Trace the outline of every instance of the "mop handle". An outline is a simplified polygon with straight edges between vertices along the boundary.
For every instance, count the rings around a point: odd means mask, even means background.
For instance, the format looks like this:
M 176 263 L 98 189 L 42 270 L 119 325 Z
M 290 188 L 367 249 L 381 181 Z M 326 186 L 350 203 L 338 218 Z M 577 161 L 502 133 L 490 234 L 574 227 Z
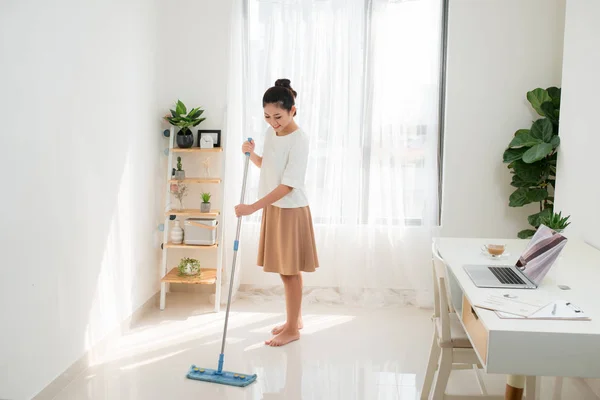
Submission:
M 224 354 L 228 324 L 228 320 L 232 295 L 237 256 L 237 252 L 239 247 L 239 240 L 241 229 L 242 217 L 238 217 L 237 228 L 234 244 L 234 248 L 231 274 L 228 299 L 226 311 L 222 344 L 218 367 L 218 373 L 222 373 L 224 358 Z M 248 169 L 250 157 L 250 153 L 246 151 L 245 155 L 246 157 L 241 195 L 240 204 L 244 204 L 246 185 Z M 252 138 L 248 138 L 248 142 L 252 142 Z

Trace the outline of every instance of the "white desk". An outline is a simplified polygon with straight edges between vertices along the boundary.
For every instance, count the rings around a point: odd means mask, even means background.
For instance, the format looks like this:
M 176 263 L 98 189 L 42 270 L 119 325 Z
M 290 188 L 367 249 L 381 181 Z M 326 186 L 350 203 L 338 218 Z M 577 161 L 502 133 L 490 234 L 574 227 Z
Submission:
M 521 399 L 522 391 L 513 388 L 523 388 L 524 376 L 551 376 L 593 378 L 600 378 L 600 251 L 582 242 L 570 239 L 560 256 L 538 289 L 530 290 L 477 288 L 463 269 L 464 264 L 514 264 L 528 241 L 516 239 L 508 240 L 449 238 L 437 238 L 437 247 L 463 295 L 462 304 L 457 304 L 457 311 L 462 317 L 462 322 L 487 373 L 509 374 L 506 399 Z M 492 311 L 474 308 L 475 316 L 470 307 L 491 293 L 508 293 L 524 298 L 548 297 L 570 301 L 591 317 L 592 321 L 570 321 L 501 319 Z M 486 243 L 505 243 L 510 256 L 504 260 L 491 260 L 481 254 L 480 247 Z M 572 289 L 566 291 L 559 289 L 558 284 L 568 285 Z

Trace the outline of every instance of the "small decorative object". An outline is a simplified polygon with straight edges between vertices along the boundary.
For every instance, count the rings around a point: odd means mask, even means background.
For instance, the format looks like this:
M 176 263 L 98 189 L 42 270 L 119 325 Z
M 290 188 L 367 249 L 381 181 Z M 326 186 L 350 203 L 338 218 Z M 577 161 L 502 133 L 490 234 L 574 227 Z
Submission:
M 200 263 L 198 260 L 190 258 L 182 258 L 178 266 L 179 275 L 188 275 L 192 276 L 196 275 L 201 274 L 201 268 Z
M 214 141 L 212 137 L 208 135 L 202 135 L 199 140 L 199 147 L 205 149 L 213 148 L 214 146 Z
M 211 157 L 207 157 L 203 162 L 205 176 L 206 178 L 210 177 L 210 163 Z
M 563 232 L 565 228 L 571 224 L 567 221 L 571 216 L 562 217 L 562 212 L 556 213 L 540 218 L 540 223 L 555 231 L 560 233 Z
M 201 194 L 202 199 L 201 208 L 201 212 L 204 213 L 209 213 L 211 208 L 211 202 L 210 204 L 211 195 L 210 193 L 206 193 L 206 192 Z
M 186 245 L 199 246 L 212 246 L 216 244 L 217 231 L 218 221 L 214 218 L 202 217 L 200 218 L 189 218 L 185 220 L 183 224 L 184 230 L 184 242 Z
M 170 187 L 170 190 L 173 195 L 179 200 L 180 205 L 180 209 L 182 210 L 184 209 L 183 202 L 184 197 L 187 195 L 187 185 L 179 183 L 172 183 Z
M 182 168 L 182 166 L 181 157 L 177 157 L 177 169 L 175 172 L 175 179 L 180 180 L 186 179 L 185 178 L 185 172 Z
M 174 225 L 171 230 L 170 234 L 172 243 L 175 244 L 181 244 L 183 241 L 184 232 L 180 225 L 180 221 L 175 219 L 174 224 Z
M 503 254 L 505 249 L 505 245 L 503 244 L 487 244 L 489 245 L 485 245 L 485 247 L 489 254 L 495 256 L 499 256 Z
M 207 118 L 200 118 L 204 111 L 199 108 L 194 108 L 188 112 L 186 107 L 179 99 L 176 104 L 176 110 L 170 110 L 170 115 L 168 114 L 164 117 L 171 125 L 179 127 L 180 129 L 177 134 L 177 143 L 180 148 L 189 148 L 193 146 L 194 138 L 190 127 L 195 127 Z
M 199 144 L 200 147 L 202 147 L 202 138 L 208 136 L 212 138 L 213 147 L 221 147 L 221 130 L 198 130 Z
M 482 253 L 487 257 L 493 259 L 497 259 L 509 257 L 510 253 L 506 252 L 506 244 L 490 244 L 482 245 L 481 249 Z

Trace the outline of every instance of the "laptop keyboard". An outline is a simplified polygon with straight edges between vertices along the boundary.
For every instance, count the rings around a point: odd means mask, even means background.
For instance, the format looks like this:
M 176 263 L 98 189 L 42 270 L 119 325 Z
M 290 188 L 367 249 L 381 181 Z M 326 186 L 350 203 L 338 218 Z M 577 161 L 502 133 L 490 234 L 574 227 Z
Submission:
M 502 284 L 526 284 L 511 268 L 501 267 L 488 267 L 490 270 Z

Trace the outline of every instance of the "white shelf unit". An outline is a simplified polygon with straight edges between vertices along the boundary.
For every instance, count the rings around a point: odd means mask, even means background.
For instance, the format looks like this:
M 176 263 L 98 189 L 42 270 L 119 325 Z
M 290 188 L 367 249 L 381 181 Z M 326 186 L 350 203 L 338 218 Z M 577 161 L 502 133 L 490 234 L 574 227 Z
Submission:
M 162 256 L 160 268 L 161 284 L 160 309 L 164 310 L 166 306 L 166 294 L 169 290 L 169 283 L 215 285 L 215 303 L 214 312 L 220 312 L 220 305 L 222 270 L 222 252 L 220 246 L 222 242 L 222 224 L 219 220 L 217 235 L 217 244 L 209 246 L 175 244 L 169 241 L 170 229 L 170 222 L 178 218 L 187 217 L 206 217 L 220 219 L 221 211 L 213 209 L 208 213 L 203 213 L 198 209 L 186 209 L 180 210 L 172 207 L 170 185 L 176 182 L 188 184 L 208 184 L 219 185 L 220 198 L 223 199 L 223 190 L 222 179 L 217 177 L 204 178 L 194 177 L 188 177 L 182 180 L 177 180 L 172 177 L 173 159 L 174 154 L 205 155 L 219 153 L 223 154 L 223 148 L 202 149 L 197 147 L 187 148 L 174 147 L 176 134 L 173 126 L 167 131 L 162 134 L 166 136 L 168 131 L 169 147 L 164 151 L 168 158 L 167 163 L 164 222 L 161 227 L 163 231 Z M 217 251 L 215 268 L 202 268 L 202 276 L 179 276 L 176 266 L 169 268 L 168 261 L 168 253 L 169 249 L 176 249 L 193 252 Z M 223 166 L 223 157 L 221 157 L 221 166 Z

